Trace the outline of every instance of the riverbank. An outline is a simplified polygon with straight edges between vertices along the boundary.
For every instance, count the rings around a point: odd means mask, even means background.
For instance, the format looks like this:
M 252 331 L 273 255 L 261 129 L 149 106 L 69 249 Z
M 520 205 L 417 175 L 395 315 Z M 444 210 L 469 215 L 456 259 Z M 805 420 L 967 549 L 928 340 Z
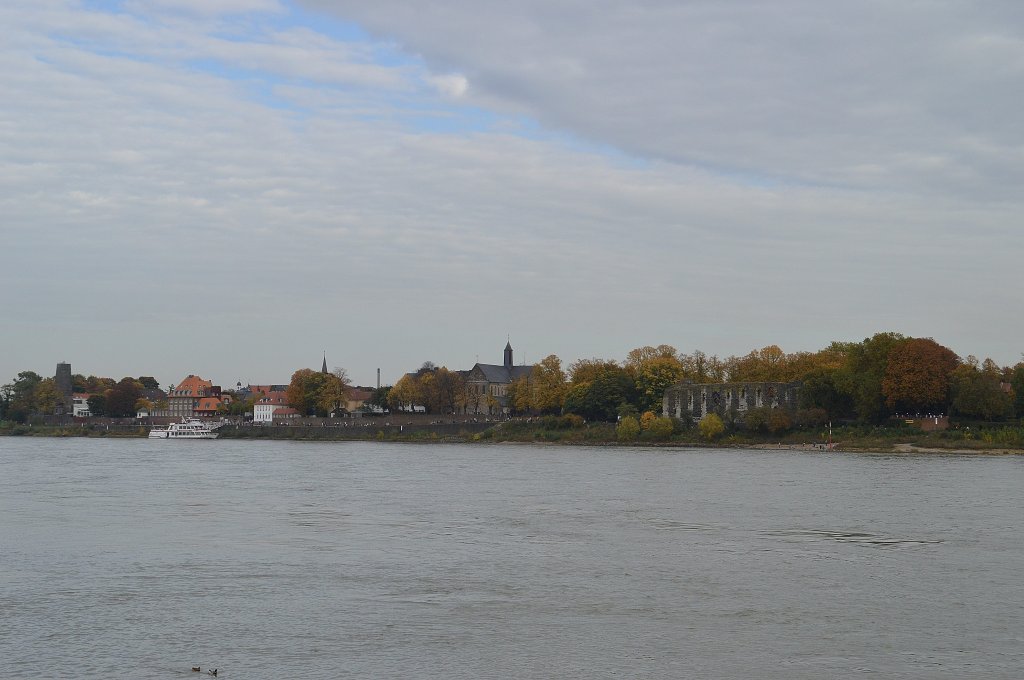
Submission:
M 492 422 L 415 420 L 403 423 L 374 420 L 347 422 L 321 422 L 285 425 L 226 424 L 217 429 L 220 439 L 318 441 L 375 441 L 421 443 L 543 443 L 559 445 L 728 448 L 819 452 L 829 450 L 828 433 L 815 430 L 794 431 L 780 434 L 736 431 L 709 442 L 700 437 L 696 429 L 683 429 L 666 438 L 654 438 L 644 431 L 635 439 L 619 440 L 614 423 L 589 423 L 573 426 L 562 418 Z M 993 455 L 1024 455 L 1024 429 L 1017 427 L 992 428 L 982 432 L 924 432 L 901 427 L 868 427 L 848 426 L 833 431 L 831 450 L 841 451 L 916 454 L 939 453 L 981 453 Z M 0 426 L 0 436 L 119 438 L 145 438 L 150 428 L 137 424 L 80 424 L 68 426 L 53 426 L 21 424 Z

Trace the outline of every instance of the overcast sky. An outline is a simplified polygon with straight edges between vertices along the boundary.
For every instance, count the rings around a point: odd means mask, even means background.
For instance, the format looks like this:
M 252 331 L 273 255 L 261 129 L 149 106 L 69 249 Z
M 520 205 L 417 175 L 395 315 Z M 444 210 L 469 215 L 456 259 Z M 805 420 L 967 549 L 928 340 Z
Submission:
M 359 383 L 390 382 L 428 360 L 454 369 L 499 362 L 509 338 L 518 362 L 596 357 L 622 359 L 632 347 L 659 343 L 726 356 L 775 343 L 792 353 L 890 330 L 933 338 L 957 351 L 1013 365 L 1024 350 L 1021 260 L 1024 253 L 1024 8 L 1018 0 L 908 2 L 593 0 L 448 1 L 344 0 L 6 0 L 0 6 L 0 154 L 0 383 L 27 369 L 51 376 L 58 361 L 71 361 L 74 372 L 114 377 L 154 375 L 164 387 L 193 372 L 220 384 L 286 382 L 298 367 L 341 366 Z

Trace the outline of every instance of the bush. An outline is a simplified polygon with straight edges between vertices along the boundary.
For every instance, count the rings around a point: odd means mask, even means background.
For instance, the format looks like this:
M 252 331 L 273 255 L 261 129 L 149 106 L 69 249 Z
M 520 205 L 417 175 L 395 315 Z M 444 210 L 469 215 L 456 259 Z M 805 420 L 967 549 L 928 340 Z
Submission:
M 647 435 L 652 439 L 658 441 L 663 441 L 669 439 L 674 432 L 674 424 L 671 418 L 665 417 L 657 417 L 652 420 L 647 428 Z
M 709 413 L 701 419 L 698 425 L 699 432 L 706 440 L 711 441 L 717 438 L 724 432 L 725 428 L 723 421 L 716 413 Z
M 633 441 L 640 435 L 640 425 L 636 418 L 631 416 L 627 416 L 622 418 L 616 428 L 616 436 L 619 441 Z

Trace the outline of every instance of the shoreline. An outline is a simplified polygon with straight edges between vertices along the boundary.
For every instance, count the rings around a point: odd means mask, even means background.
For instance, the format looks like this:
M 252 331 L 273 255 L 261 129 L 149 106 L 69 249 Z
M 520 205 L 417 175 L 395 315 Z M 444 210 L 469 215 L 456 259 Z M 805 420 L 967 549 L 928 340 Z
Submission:
M 252 440 L 336 442 L 360 441 L 421 444 L 519 444 L 567 446 L 586 446 L 667 449 L 715 448 L 760 451 L 795 451 L 809 453 L 865 453 L 887 455 L 976 455 L 999 456 L 1024 455 L 1024 449 L 972 440 L 972 446 L 933 446 L 905 441 L 879 442 L 876 437 L 846 438 L 834 442 L 831 450 L 823 443 L 764 441 L 724 441 L 675 440 L 657 441 L 649 440 L 619 441 L 614 435 L 614 427 L 610 424 L 602 424 L 590 430 L 572 430 L 505 433 L 499 428 L 417 428 L 413 431 L 387 431 L 383 428 L 351 429 L 307 427 L 245 428 L 225 428 L 219 440 Z M 115 428 L 66 428 L 50 426 L 33 426 L 0 431 L 0 437 L 11 436 L 64 438 L 79 437 L 91 438 L 146 439 L 149 428 L 142 426 Z

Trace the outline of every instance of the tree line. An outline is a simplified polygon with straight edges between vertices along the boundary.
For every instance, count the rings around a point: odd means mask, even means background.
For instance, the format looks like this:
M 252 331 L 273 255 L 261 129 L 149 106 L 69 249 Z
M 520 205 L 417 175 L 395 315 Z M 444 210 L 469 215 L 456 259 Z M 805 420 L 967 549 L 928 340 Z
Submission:
M 1024 417 L 1024 361 L 1012 366 L 1000 366 L 990 359 L 962 358 L 931 338 L 917 338 L 884 331 L 858 342 L 834 342 L 819 351 L 787 353 L 775 344 L 742 355 L 723 358 L 698 350 L 686 354 L 667 344 L 635 348 L 622 361 L 593 358 L 577 360 L 564 369 L 560 358 L 554 354 L 533 365 L 529 373 L 507 385 L 505 403 L 513 415 L 576 414 L 588 420 L 609 421 L 650 412 L 659 413 L 666 388 L 679 383 L 801 382 L 799 408 L 795 423 L 787 415 L 756 412 L 745 414 L 754 429 L 786 429 L 792 425 L 813 425 L 829 420 L 879 424 L 898 414 L 941 414 L 963 419 L 1001 421 Z M 379 398 L 394 410 L 419 405 L 428 413 L 463 413 L 480 403 L 481 397 L 461 373 L 426 362 L 417 372 L 405 376 Z M 497 407 L 499 398 L 485 394 L 484 403 Z
M 420 407 L 428 413 L 447 414 L 472 412 L 482 404 L 493 410 L 505 404 L 513 415 L 576 415 L 591 421 L 615 421 L 624 416 L 639 419 L 643 413 L 659 413 L 666 388 L 686 380 L 695 383 L 753 382 L 801 382 L 798 424 L 815 424 L 827 420 L 879 424 L 898 414 L 946 414 L 964 420 L 1003 421 L 1024 417 L 1024 360 L 1013 366 L 1000 366 L 990 359 L 962 358 L 934 340 L 884 331 L 858 342 L 834 342 L 819 351 L 786 353 L 775 344 L 724 359 L 697 350 L 686 354 L 667 344 L 634 348 L 623 360 L 581 359 L 564 368 L 560 357 L 550 354 L 507 387 L 504 396 L 478 393 L 479 386 L 468 384 L 463 373 L 427 361 L 416 372 L 374 392 L 369 403 L 394 410 Z M 94 416 L 131 417 L 140 409 L 166 406 L 146 399 L 142 391 L 159 387 L 153 377 L 125 377 L 119 381 L 75 374 L 73 391 L 93 394 L 88 403 Z M 287 392 L 287 404 L 304 415 L 327 415 L 344 409 L 350 385 L 343 368 L 328 374 L 302 368 L 294 373 Z M 53 380 L 26 370 L 0 389 L 0 420 L 24 421 L 33 413 L 52 413 L 62 397 Z M 771 413 L 747 413 L 746 418 L 755 428 L 784 429 L 790 425 Z M 224 414 L 238 414 L 252 410 L 253 397 L 223 405 Z

